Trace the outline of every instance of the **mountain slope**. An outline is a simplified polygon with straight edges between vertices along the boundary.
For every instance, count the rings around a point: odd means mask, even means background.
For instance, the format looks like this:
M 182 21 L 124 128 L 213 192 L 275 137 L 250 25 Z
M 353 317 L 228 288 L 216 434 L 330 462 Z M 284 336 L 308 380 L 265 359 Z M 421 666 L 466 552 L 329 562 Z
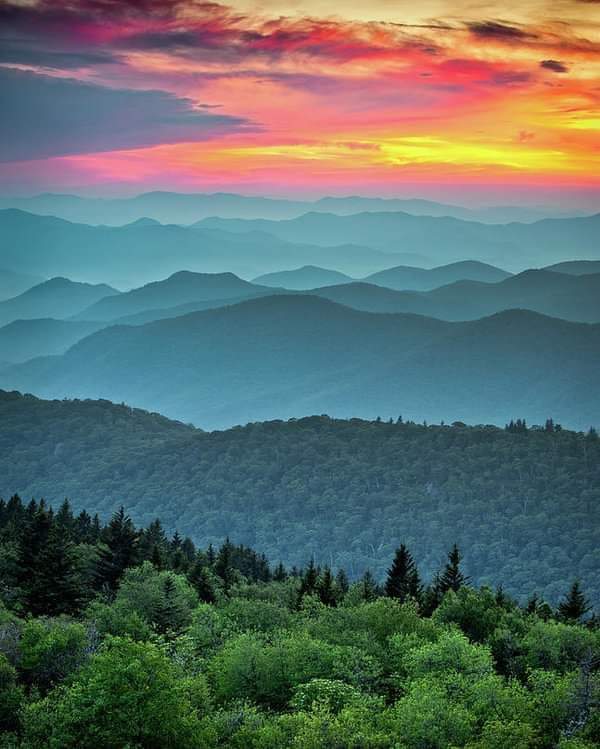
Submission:
M 169 416 L 210 428 L 269 418 L 285 418 L 323 411 L 338 416 L 387 416 L 402 413 L 417 419 L 477 422 L 503 424 L 514 413 L 541 424 L 550 414 L 566 424 L 581 428 L 600 423 L 600 402 L 594 380 L 600 364 L 600 326 L 570 323 L 523 311 L 511 311 L 473 322 L 453 323 L 412 315 L 380 315 L 356 311 L 310 295 L 278 295 L 138 326 L 115 326 L 100 331 L 80 341 L 61 357 L 40 359 L 3 370 L 0 381 L 2 387 L 29 391 L 47 397 L 103 397 L 163 412 Z M 555 366 L 560 351 L 561 367 Z
M 366 282 L 398 290 L 407 290 L 426 291 L 458 281 L 469 280 L 494 283 L 508 278 L 511 274 L 499 268 L 477 261 L 461 261 L 430 269 L 401 266 L 377 272 L 363 279 Z
M 96 322 L 78 322 L 67 320 L 47 319 L 16 320 L 0 328 L 0 361 L 7 363 L 15 363 L 22 362 L 35 357 L 62 354 L 78 341 L 101 328 L 104 324 Z
M 235 297 L 250 297 L 263 291 L 261 287 L 243 280 L 231 273 L 209 274 L 180 271 L 163 280 L 156 281 L 116 296 L 111 296 L 100 300 L 80 313 L 77 319 L 94 320 L 110 320 L 127 315 L 131 315 L 149 310 L 171 307 L 197 301 L 217 300 Z
M 338 271 L 314 266 L 307 265 L 293 270 L 281 271 L 263 275 L 253 279 L 253 283 L 260 284 L 272 287 L 280 287 L 292 290 L 307 290 L 325 286 L 348 283 L 354 281 L 351 277 Z
M 600 273 L 600 260 L 596 261 L 574 260 L 559 263 L 546 267 L 545 270 L 566 274 L 575 275 L 584 275 Z
M 35 286 L 29 289 L 20 295 L 0 302 L 0 326 L 19 319 L 56 318 L 64 318 L 75 314 L 104 297 L 118 295 L 118 291 L 105 284 L 94 285 L 85 283 L 74 282 L 66 278 L 56 277 Z
M 26 291 L 36 285 L 43 282 L 43 278 L 23 273 L 18 273 L 4 269 L 0 269 L 0 301 L 15 297 Z
M 533 590 L 554 602 L 577 574 L 591 600 L 600 603 L 600 568 L 596 551 L 600 543 L 600 442 L 569 431 L 514 433 L 491 427 L 448 427 L 333 420 L 323 417 L 255 424 L 222 432 L 202 433 L 161 417 L 104 401 L 45 401 L 0 391 L 0 496 L 44 497 L 57 505 L 67 495 L 76 507 L 106 516 L 123 504 L 138 522 L 149 523 L 159 514 L 168 530 L 190 535 L 201 546 L 221 542 L 225 536 L 257 548 L 271 559 L 302 566 L 312 554 L 316 562 L 343 566 L 354 576 L 368 568 L 382 579 L 395 548 L 403 541 L 413 550 L 422 572 L 428 579 L 437 569 L 447 550 L 455 541 L 465 553 L 466 570 L 476 584 L 511 583 L 507 591 L 525 598 Z

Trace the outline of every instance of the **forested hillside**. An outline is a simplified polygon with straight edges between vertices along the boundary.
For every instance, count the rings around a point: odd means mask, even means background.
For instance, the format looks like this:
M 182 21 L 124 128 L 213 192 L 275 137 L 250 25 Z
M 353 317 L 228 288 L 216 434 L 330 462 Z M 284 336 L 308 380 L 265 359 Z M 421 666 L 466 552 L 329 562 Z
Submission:
M 554 603 L 573 577 L 580 577 L 592 601 L 600 603 L 600 444 L 594 431 L 586 434 L 559 429 L 551 423 L 539 429 L 422 425 L 313 417 L 285 422 L 257 423 L 223 432 L 203 433 L 151 414 L 104 402 L 45 401 L 4 392 L 0 401 L 0 496 L 44 497 L 55 504 L 69 496 L 77 509 L 91 507 L 105 518 L 122 503 L 138 522 L 148 523 L 159 514 L 167 529 L 190 535 L 198 545 L 219 544 L 228 533 L 235 542 L 252 545 L 272 559 L 302 566 L 312 554 L 317 562 L 345 568 L 354 577 L 368 568 L 380 579 L 394 549 L 402 540 L 410 545 L 425 577 L 432 577 L 447 549 L 456 541 L 465 551 L 465 568 L 475 583 L 503 584 L 522 601 L 535 590 Z

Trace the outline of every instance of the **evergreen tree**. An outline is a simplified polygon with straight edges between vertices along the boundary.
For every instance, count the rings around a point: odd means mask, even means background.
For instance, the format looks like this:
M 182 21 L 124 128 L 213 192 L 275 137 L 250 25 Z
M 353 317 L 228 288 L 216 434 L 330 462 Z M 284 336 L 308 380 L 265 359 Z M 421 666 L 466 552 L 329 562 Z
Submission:
M 349 589 L 349 583 L 347 575 L 344 569 L 340 568 L 337 573 L 335 580 L 339 598 L 343 598 L 347 593 Z
M 397 550 L 391 567 L 388 571 L 385 586 L 385 592 L 388 597 L 396 598 L 402 602 L 410 598 L 419 600 L 422 590 L 417 568 L 412 556 L 404 543 Z
M 80 595 L 74 576 L 74 564 L 72 552 L 72 543 L 64 532 L 64 528 L 55 522 L 50 529 L 45 543 L 37 559 L 37 567 L 27 594 L 27 607 L 32 614 L 42 616 L 56 616 L 62 614 L 74 613 L 78 607 Z
M 192 566 L 188 574 L 188 580 L 193 587 L 201 601 L 205 603 L 214 603 L 216 599 L 212 577 L 205 560 L 198 557 Z
M 126 515 L 123 506 L 114 515 L 102 534 L 102 540 L 105 544 L 101 547 L 96 572 L 97 582 L 101 585 L 106 585 L 111 590 L 115 590 L 122 575 L 126 569 L 136 563 L 138 556 L 138 545 L 139 535 L 130 518 Z
M 328 606 L 336 606 L 336 600 L 334 584 L 334 580 L 330 567 L 326 566 L 319 578 L 316 587 L 316 591 L 322 603 Z
M 227 537 L 217 554 L 214 565 L 215 574 L 222 580 L 225 593 L 228 593 L 235 581 L 235 572 L 232 563 L 233 546 Z
M 439 580 L 439 589 L 442 594 L 450 590 L 457 591 L 468 582 L 468 578 L 463 574 L 460 568 L 462 557 L 456 544 L 455 543 L 448 555 L 448 561 L 444 570 Z
M 565 598 L 559 605 L 558 610 L 559 615 L 562 619 L 573 622 L 577 622 L 581 620 L 584 615 L 590 611 L 590 607 L 586 598 L 581 589 L 580 582 L 575 580 Z
M 303 598 L 307 595 L 314 595 L 317 591 L 317 586 L 320 572 L 313 559 L 312 556 L 306 569 L 302 575 L 298 592 L 297 605 L 300 606 Z
M 280 561 L 279 564 L 275 568 L 273 574 L 272 579 L 277 582 L 284 582 L 288 576 L 285 567 Z
M 183 623 L 184 615 L 182 608 L 178 600 L 177 593 L 177 588 L 171 573 L 164 573 L 164 578 L 162 582 L 162 596 L 154 612 L 154 622 L 157 630 L 161 635 L 169 634 L 176 637 L 181 631 Z
M 376 600 L 379 594 L 379 588 L 370 570 L 366 570 L 360 582 L 360 592 L 362 600 L 369 602 Z

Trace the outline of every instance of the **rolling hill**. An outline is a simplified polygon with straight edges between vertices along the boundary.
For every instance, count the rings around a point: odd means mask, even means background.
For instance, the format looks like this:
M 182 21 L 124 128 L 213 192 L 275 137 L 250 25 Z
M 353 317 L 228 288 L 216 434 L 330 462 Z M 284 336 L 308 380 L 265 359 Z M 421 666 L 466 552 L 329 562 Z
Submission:
M 42 318 L 64 318 L 74 315 L 104 297 L 118 295 L 118 291 L 105 284 L 92 284 L 75 282 L 66 278 L 56 277 L 35 286 L 16 297 L 0 302 L 0 325 L 5 325 L 15 320 L 24 319 L 28 320 Z
M 511 274 L 499 268 L 477 261 L 460 261 L 453 263 L 429 269 L 406 266 L 400 266 L 380 271 L 364 278 L 364 282 L 398 290 L 407 290 L 426 291 L 458 281 L 469 280 L 494 283 L 508 278 Z
M 368 568 L 381 579 L 399 542 L 408 543 L 426 579 L 438 569 L 447 549 L 456 541 L 465 554 L 465 569 L 475 585 L 508 583 L 507 590 L 524 601 L 533 590 L 555 602 L 577 574 L 591 600 L 600 602 L 600 567 L 597 551 L 600 541 L 600 441 L 567 430 L 512 432 L 492 427 L 430 426 L 311 417 L 285 422 L 257 423 L 223 432 L 203 433 L 159 416 L 105 401 L 47 401 L 0 391 L 0 496 L 44 497 L 57 506 L 68 495 L 75 508 L 99 512 L 105 519 L 122 504 L 137 522 L 147 524 L 159 515 L 168 531 L 189 535 L 201 546 L 220 543 L 228 534 L 234 542 L 247 544 L 288 565 L 304 565 L 311 554 L 317 562 L 344 566 L 354 577 Z
M 168 416 L 208 428 L 225 427 L 250 421 L 326 412 L 336 416 L 385 417 L 402 413 L 414 419 L 478 422 L 503 424 L 514 413 L 540 424 L 549 416 L 577 429 L 600 423 L 600 403 L 595 382 L 600 360 L 600 325 L 575 324 L 516 309 L 473 322 L 451 323 L 414 315 L 382 315 L 356 311 L 311 295 L 273 296 L 138 326 L 112 326 L 83 339 L 62 356 L 42 358 L 1 371 L 1 387 L 28 391 L 44 397 L 103 397 L 162 412 Z
M 0 361 L 5 364 L 22 362 L 35 357 L 62 354 L 75 343 L 90 334 L 103 327 L 103 323 L 91 322 L 76 322 L 68 320 L 49 319 L 38 319 L 16 320 L 0 328 Z
M 260 284 L 265 286 L 285 288 L 289 290 L 307 290 L 319 287 L 340 284 L 351 283 L 354 279 L 338 271 L 323 268 L 315 266 L 302 266 L 304 267 L 286 271 L 281 271 L 263 275 L 253 279 L 253 283 Z

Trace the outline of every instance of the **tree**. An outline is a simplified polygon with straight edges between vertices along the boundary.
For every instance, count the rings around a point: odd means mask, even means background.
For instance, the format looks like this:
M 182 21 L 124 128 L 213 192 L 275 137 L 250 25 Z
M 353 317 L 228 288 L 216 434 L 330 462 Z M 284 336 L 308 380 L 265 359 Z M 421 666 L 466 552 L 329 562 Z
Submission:
M 455 543 L 448 555 L 448 561 L 442 574 L 439 580 L 439 590 L 443 593 L 449 590 L 456 592 L 464 585 L 468 582 L 468 578 L 461 572 L 460 565 L 462 558 L 458 547 Z
M 416 565 L 412 556 L 405 544 L 402 544 L 396 551 L 392 565 L 388 571 L 385 586 L 385 592 L 388 597 L 396 598 L 403 602 L 409 598 L 419 600 L 422 592 L 422 588 Z
M 190 583 L 198 595 L 199 599 L 205 603 L 215 603 L 215 594 L 212 576 L 204 559 L 197 558 L 188 574 L 188 578 Z
M 46 698 L 27 706 L 24 717 L 26 745 L 35 749 L 54 747 L 73 749 L 84 747 L 177 747 L 183 749 L 192 749 L 200 745 L 198 738 L 199 722 L 191 697 L 191 686 L 155 645 L 148 643 L 136 643 L 126 639 L 110 638 L 104 646 L 64 689 L 53 690 Z
M 348 577 L 344 569 L 340 568 L 337 573 L 335 579 L 336 585 L 340 598 L 343 598 L 348 592 L 349 588 L 349 584 Z
M 162 594 L 154 613 L 154 622 L 158 632 L 162 634 L 172 633 L 176 635 L 181 631 L 181 627 L 185 618 L 185 613 L 178 598 L 178 592 L 171 573 L 164 573 L 164 577 L 162 581 Z
M 139 536 L 129 516 L 125 514 L 123 506 L 113 516 L 109 524 L 105 529 L 102 538 L 104 545 L 101 549 L 96 572 L 97 581 L 102 585 L 107 585 L 111 590 L 115 590 L 121 577 L 126 569 L 134 564 L 137 559 L 137 548 Z
M 583 616 L 590 611 L 590 607 L 586 598 L 581 589 L 579 580 L 575 580 L 565 598 L 559 605 L 558 610 L 559 616 L 564 620 L 577 622 L 581 620 Z
M 273 580 L 277 582 L 283 582 L 288 578 L 287 572 L 282 562 L 279 562 L 275 569 L 273 573 Z
M 28 589 L 27 602 L 29 610 L 35 615 L 55 616 L 65 613 L 74 613 L 77 609 L 81 595 L 76 583 L 73 550 L 73 545 L 62 527 L 55 523 L 50 529 L 44 546 L 38 555 L 35 574 Z
M 319 577 L 316 588 L 317 593 L 321 602 L 327 606 L 336 606 L 336 598 L 334 584 L 334 579 L 330 567 L 326 566 Z
M 316 592 L 319 575 L 319 570 L 316 566 L 313 558 L 311 557 L 310 561 L 301 578 L 301 583 L 298 592 L 298 605 L 300 605 L 303 597 L 307 595 L 312 595 Z
M 225 593 L 227 594 L 235 581 L 235 572 L 232 563 L 232 555 L 233 547 L 229 539 L 230 538 L 226 538 L 217 555 L 215 560 L 214 567 L 215 574 L 222 580 Z
M 379 592 L 379 588 L 370 570 L 366 570 L 360 582 L 360 591 L 362 600 L 368 603 L 377 599 Z

